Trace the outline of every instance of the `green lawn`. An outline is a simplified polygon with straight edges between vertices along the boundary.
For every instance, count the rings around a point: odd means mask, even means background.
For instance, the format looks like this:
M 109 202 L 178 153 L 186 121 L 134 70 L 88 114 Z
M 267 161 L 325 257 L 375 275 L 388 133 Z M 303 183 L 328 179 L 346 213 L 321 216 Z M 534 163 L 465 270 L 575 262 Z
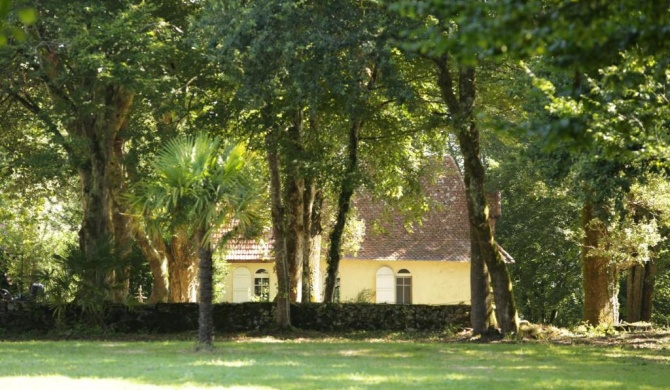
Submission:
M 539 389 L 662 389 L 670 387 L 670 352 L 666 349 L 638 349 L 615 347 L 538 344 L 494 344 L 324 339 L 283 341 L 269 338 L 217 342 L 215 352 L 193 353 L 193 342 L 178 341 L 128 342 L 110 341 L 0 341 L 0 389 L 200 389 L 215 388 L 306 389 L 343 388 L 347 389 L 380 388 L 430 388 L 481 389 L 504 388 Z

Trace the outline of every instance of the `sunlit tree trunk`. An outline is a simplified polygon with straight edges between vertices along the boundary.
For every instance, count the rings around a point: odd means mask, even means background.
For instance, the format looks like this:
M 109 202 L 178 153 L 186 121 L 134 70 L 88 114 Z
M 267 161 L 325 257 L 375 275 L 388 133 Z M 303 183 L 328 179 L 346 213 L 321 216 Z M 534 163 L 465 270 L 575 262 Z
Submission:
M 316 185 L 313 180 L 309 180 L 305 186 L 304 201 L 304 222 L 306 241 L 304 247 L 303 257 L 302 282 L 302 302 L 314 302 L 318 299 L 315 291 L 315 287 L 318 282 L 319 255 L 321 248 L 321 238 L 320 213 L 321 209 L 320 196 L 317 192 Z
M 165 302 L 168 300 L 168 278 L 166 249 L 162 239 L 152 240 L 160 246 L 154 246 L 147 236 L 146 232 L 137 230 L 134 234 L 135 239 L 144 256 L 148 262 L 153 279 L 153 287 L 147 301 L 150 303 Z
M 196 298 L 193 294 L 193 287 L 197 275 L 196 270 L 198 258 L 197 254 L 185 232 L 182 231 L 177 233 L 173 236 L 171 241 L 167 246 L 168 283 L 169 289 L 168 302 L 195 302 Z
M 489 278 L 488 270 L 480 252 L 480 246 L 473 240 L 471 240 L 471 265 L 470 280 L 471 302 L 471 322 L 474 334 L 487 334 L 497 327 Z M 471 231 L 471 236 L 475 234 Z
M 585 235 L 582 253 L 584 293 L 584 320 L 593 325 L 612 324 L 617 321 L 617 300 L 616 271 L 607 258 L 594 254 L 593 249 L 598 248 L 604 239 L 605 231 L 601 223 L 597 222 L 594 213 L 594 205 L 587 203 L 583 208 L 582 222 Z

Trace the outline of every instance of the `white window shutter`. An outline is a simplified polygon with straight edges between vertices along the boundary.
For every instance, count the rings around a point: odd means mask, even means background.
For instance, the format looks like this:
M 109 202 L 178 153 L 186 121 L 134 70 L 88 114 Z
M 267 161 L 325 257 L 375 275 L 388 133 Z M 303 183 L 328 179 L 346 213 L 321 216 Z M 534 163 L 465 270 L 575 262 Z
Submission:
M 376 303 L 389 303 L 391 304 L 395 303 L 395 276 L 392 269 L 388 267 L 381 267 L 376 274 Z
M 233 277 L 233 303 L 239 303 L 246 302 L 250 301 L 251 291 L 251 276 L 250 271 L 246 268 L 241 267 L 234 270 Z

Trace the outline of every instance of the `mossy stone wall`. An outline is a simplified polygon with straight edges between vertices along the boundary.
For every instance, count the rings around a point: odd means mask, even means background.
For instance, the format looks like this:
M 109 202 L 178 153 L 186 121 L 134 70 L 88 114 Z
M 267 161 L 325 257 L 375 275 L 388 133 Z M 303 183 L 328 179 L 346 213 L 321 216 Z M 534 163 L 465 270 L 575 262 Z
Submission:
M 193 303 L 183 303 L 128 306 L 112 304 L 104 306 L 97 312 L 84 311 L 76 305 L 63 306 L 58 309 L 45 305 L 29 303 L 14 303 L 8 308 L 0 308 L 0 328 L 10 331 L 31 330 L 46 331 L 57 326 L 98 326 L 118 332 L 140 332 L 173 333 L 197 330 L 198 305 Z M 469 327 L 469 306 L 465 305 L 410 305 L 358 304 L 352 303 L 336 304 L 310 303 L 306 304 L 292 304 L 291 309 L 292 325 L 299 329 L 321 331 L 389 330 L 398 331 L 440 331 L 450 327 Z M 248 303 L 234 304 L 214 304 L 214 321 L 216 331 L 221 333 L 264 330 L 273 327 L 273 303 Z

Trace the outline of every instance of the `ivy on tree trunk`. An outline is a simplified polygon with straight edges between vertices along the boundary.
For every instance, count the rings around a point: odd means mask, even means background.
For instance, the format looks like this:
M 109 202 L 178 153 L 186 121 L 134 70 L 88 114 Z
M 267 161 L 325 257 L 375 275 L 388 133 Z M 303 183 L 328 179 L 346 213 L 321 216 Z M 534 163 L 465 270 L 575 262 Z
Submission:
M 484 331 L 493 326 L 488 317 L 490 305 L 484 292 L 485 286 L 483 281 L 487 268 L 493 291 L 497 322 L 503 334 L 518 331 L 518 315 L 513 295 L 511 278 L 493 236 L 493 232 L 489 220 L 489 212 L 484 185 L 485 172 L 481 160 L 478 129 L 475 122 L 474 109 L 476 91 L 475 72 L 474 67 L 458 65 L 458 89 L 454 85 L 454 79 L 449 68 L 448 55 L 432 58 L 437 70 L 437 83 L 444 101 L 449 111 L 452 126 L 456 132 L 464 162 L 464 179 L 469 217 L 471 243 L 487 267 L 482 267 L 477 258 L 475 267 L 471 268 L 471 279 L 477 283 L 472 287 L 473 327 L 478 331 Z

